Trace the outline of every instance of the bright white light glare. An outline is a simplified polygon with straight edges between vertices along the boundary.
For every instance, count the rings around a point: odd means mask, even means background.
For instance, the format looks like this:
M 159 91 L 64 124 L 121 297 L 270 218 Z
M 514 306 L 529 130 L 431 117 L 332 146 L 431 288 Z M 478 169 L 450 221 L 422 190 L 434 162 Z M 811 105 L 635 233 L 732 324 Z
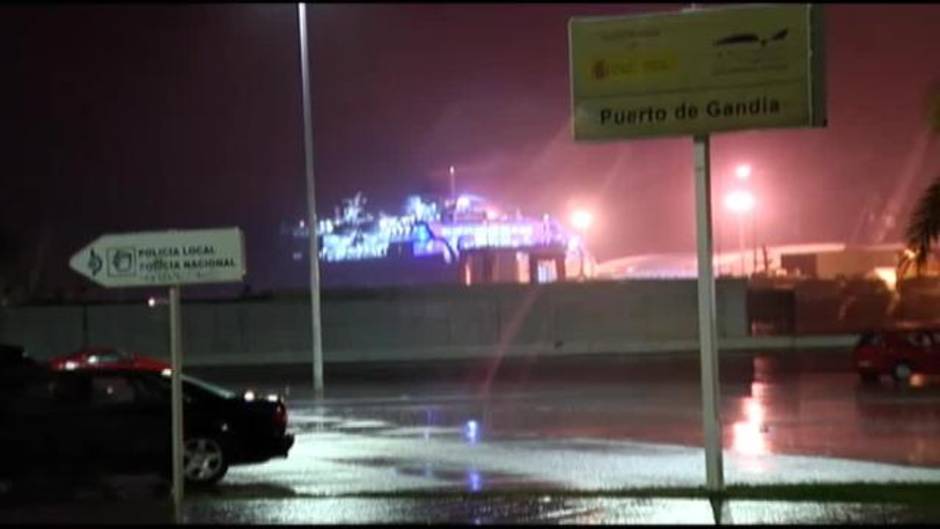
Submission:
M 895 290 L 897 282 L 897 275 L 895 267 L 876 267 L 874 270 L 875 275 L 885 283 L 890 290 Z
M 763 405 L 758 399 L 750 398 L 742 401 L 743 413 L 747 420 L 733 423 L 733 449 L 740 453 L 747 455 L 758 455 L 766 453 L 768 448 L 764 434 L 763 421 L 766 414 Z
M 156 300 L 154 297 L 150 297 L 147 302 L 148 306 L 152 308 L 153 307 L 156 305 Z
M 462 210 L 469 208 L 470 204 L 470 198 L 466 196 L 461 196 L 456 200 L 456 205 L 457 209 Z
M 161 375 L 165 377 L 170 377 L 172 372 L 171 369 L 167 368 L 165 368 L 161 371 Z
M 474 420 L 470 420 L 466 422 L 465 429 L 465 436 L 468 442 L 473 443 L 477 442 L 478 436 L 478 423 Z
M 64 366 L 66 370 L 73 370 L 77 368 L 77 364 L 73 361 L 67 361 Z
M 583 209 L 579 209 L 572 212 L 570 220 L 574 228 L 580 231 L 588 230 L 593 223 L 593 214 L 589 211 Z
M 278 396 L 274 394 L 268 394 L 266 397 L 266 399 L 270 402 L 277 402 L 278 400 Z
M 760 431 L 759 425 L 751 422 L 737 422 L 733 424 L 733 449 L 738 452 L 747 455 L 758 455 L 766 453 L 767 449 L 766 443 L 763 435 Z
M 755 205 L 755 198 L 749 191 L 743 190 L 737 190 L 728 194 L 725 199 L 725 204 L 727 208 L 736 213 L 745 213 L 752 210 Z
M 99 358 L 95 355 L 91 355 L 88 359 L 89 364 L 97 364 L 99 360 Z
M 249 390 L 245 392 L 244 396 L 244 400 L 250 402 L 255 400 L 255 396 L 254 392 Z
M 478 471 L 474 470 L 470 470 L 468 473 L 468 477 L 469 487 L 472 492 L 479 492 L 482 487 L 482 481 L 481 476 Z
M 745 164 L 741 164 L 736 167 L 735 172 L 736 177 L 741 180 L 747 180 L 751 175 L 752 170 L 750 165 Z
M 748 418 L 749 422 L 761 424 L 764 419 L 764 408 L 759 401 L 751 399 L 745 405 L 745 413 Z

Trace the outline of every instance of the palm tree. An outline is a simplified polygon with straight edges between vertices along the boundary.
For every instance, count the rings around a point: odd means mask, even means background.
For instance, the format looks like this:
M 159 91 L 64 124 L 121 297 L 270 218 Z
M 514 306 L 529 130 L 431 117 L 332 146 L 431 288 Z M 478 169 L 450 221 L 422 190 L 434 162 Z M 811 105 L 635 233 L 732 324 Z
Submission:
M 934 242 L 940 235 L 940 177 L 927 188 L 919 200 L 913 212 L 906 232 L 907 244 L 914 254 L 914 261 L 919 271 L 926 262 Z
M 913 258 L 919 272 L 927 261 L 933 245 L 940 235 L 940 177 L 938 177 L 925 191 L 916 205 L 908 225 L 906 232 L 908 247 L 913 253 Z M 940 133 L 940 85 L 935 85 L 931 90 L 928 103 L 928 122 L 932 133 Z M 906 251 L 901 264 L 910 260 L 910 254 Z

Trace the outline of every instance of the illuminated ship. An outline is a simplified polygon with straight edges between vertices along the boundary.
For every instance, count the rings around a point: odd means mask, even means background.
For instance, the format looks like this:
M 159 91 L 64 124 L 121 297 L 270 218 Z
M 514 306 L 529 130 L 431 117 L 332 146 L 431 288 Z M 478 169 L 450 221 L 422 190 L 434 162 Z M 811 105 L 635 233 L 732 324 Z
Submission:
M 500 282 L 550 282 L 562 279 L 584 279 L 592 276 L 595 262 L 580 238 L 547 214 L 538 219 L 524 217 L 520 212 L 505 214 L 494 204 L 478 196 L 465 194 L 452 199 L 436 200 L 413 196 L 406 198 L 403 215 L 370 214 L 366 209 L 366 198 L 361 192 L 344 201 L 342 208 L 337 208 L 332 218 L 319 220 L 317 228 L 321 269 L 335 277 L 352 268 L 365 272 L 381 264 L 416 271 L 421 277 L 436 278 L 436 282 L 459 282 L 465 284 Z M 307 232 L 302 223 L 294 235 L 306 238 Z

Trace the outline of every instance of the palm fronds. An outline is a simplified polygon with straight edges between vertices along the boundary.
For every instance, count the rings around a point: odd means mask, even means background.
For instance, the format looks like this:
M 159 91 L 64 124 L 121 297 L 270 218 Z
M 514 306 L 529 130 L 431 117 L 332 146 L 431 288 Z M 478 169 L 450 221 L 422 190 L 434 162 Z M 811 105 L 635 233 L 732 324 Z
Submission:
M 918 202 L 912 215 L 906 234 L 908 245 L 915 253 L 918 270 L 925 264 L 933 243 L 940 235 L 940 178 L 937 178 L 925 191 Z

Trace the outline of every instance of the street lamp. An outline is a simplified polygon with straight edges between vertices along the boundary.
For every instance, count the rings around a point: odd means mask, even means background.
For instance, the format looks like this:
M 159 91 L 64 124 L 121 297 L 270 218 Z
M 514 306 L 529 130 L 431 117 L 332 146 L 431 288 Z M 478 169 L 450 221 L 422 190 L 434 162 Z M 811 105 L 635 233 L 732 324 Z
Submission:
M 315 192 L 312 105 L 310 94 L 310 83 L 306 4 L 298 3 L 297 11 L 300 54 L 301 98 L 302 106 L 304 162 L 309 231 L 308 243 L 309 261 L 312 343 L 314 396 L 318 400 L 322 399 L 324 394 L 323 367 L 319 262 L 319 252 L 317 236 L 317 222 Z
M 750 191 L 743 189 L 739 189 L 731 192 L 725 197 L 725 206 L 736 216 L 738 227 L 739 250 L 740 254 L 742 275 L 746 275 L 746 261 L 744 253 L 744 242 L 743 217 L 754 209 L 756 202 L 755 198 Z
M 735 172 L 736 177 L 740 180 L 744 181 L 748 180 L 751 175 L 752 170 L 750 165 L 746 164 L 741 164 L 736 167 Z
M 744 214 L 749 212 L 755 207 L 755 199 L 751 192 L 747 190 L 735 190 L 728 194 L 725 199 L 725 203 L 729 210 L 736 214 Z
M 576 209 L 571 213 L 570 220 L 572 225 L 581 235 L 578 247 L 578 251 L 580 259 L 579 276 L 582 281 L 585 277 L 585 256 L 584 235 L 590 228 L 593 224 L 594 220 L 593 214 L 589 210 L 583 209 Z
M 570 219 L 574 228 L 580 232 L 584 232 L 588 230 L 593 223 L 593 215 L 590 211 L 583 209 L 577 209 L 571 213 Z

